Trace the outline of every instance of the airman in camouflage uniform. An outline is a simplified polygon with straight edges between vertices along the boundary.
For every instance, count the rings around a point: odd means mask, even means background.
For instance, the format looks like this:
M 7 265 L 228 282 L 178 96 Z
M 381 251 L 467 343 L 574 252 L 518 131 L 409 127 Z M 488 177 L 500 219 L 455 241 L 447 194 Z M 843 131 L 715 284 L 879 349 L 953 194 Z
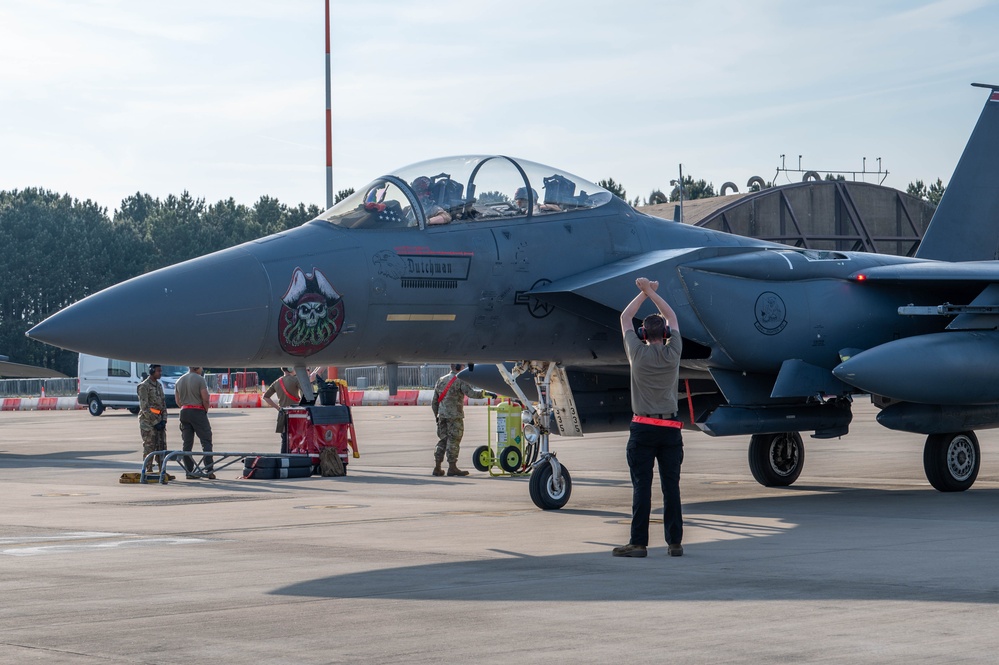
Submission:
M 149 376 L 138 385 L 137 390 L 140 411 L 138 416 L 140 431 L 143 443 L 143 460 L 152 452 L 160 450 L 166 450 L 166 433 L 165 428 L 167 417 L 166 403 L 163 388 L 159 380 L 162 373 L 161 365 L 153 364 L 149 366 Z M 153 461 L 147 465 L 146 471 L 151 473 Z M 162 458 L 158 458 L 157 462 L 162 472 Z
M 435 385 L 432 407 L 437 420 L 437 432 L 439 439 L 435 449 L 435 459 L 436 465 L 433 471 L 433 476 L 444 476 L 445 472 L 441 467 L 446 454 L 449 465 L 446 476 L 467 476 L 469 472 L 458 469 L 457 464 L 460 444 L 464 429 L 464 396 L 479 399 L 489 396 L 496 397 L 493 393 L 474 389 L 467 383 L 456 376 L 464 367 L 460 364 L 454 364 L 450 373 L 441 377 Z

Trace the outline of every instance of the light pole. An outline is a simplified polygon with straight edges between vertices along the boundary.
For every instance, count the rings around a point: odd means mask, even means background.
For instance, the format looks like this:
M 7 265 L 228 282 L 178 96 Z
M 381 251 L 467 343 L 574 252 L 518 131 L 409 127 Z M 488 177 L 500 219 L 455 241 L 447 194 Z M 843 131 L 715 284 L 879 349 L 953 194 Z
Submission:
M 325 0 L 325 73 L 326 95 L 326 110 L 325 114 L 326 128 L 326 209 L 332 208 L 334 202 L 333 185 L 332 144 L 331 103 L 331 74 L 330 51 L 330 13 L 329 0 Z

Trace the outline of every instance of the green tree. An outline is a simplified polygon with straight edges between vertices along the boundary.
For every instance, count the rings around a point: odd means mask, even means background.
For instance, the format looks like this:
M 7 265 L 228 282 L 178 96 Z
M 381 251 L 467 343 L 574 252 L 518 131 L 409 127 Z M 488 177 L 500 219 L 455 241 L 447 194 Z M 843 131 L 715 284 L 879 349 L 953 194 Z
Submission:
M 929 187 L 927 194 L 927 200 L 935 206 L 939 204 L 945 192 L 946 188 L 943 184 L 941 179 L 939 177 L 936 182 Z
M 500 203 L 509 203 L 511 199 L 505 193 L 498 191 L 488 191 L 481 194 L 477 197 L 479 203 L 486 205 Z
M 929 202 L 934 206 L 938 205 L 946 189 L 939 177 L 928 189 L 923 180 L 918 180 L 909 183 L 906 189 L 906 193 L 913 196 Z
M 302 225 L 322 213 L 317 205 L 288 207 L 272 197 L 262 196 L 251 209 L 229 198 L 210 205 L 186 192 L 160 199 L 139 192 L 125 198 L 110 220 L 104 207 L 38 188 L 12 191 L 0 191 L 0 303 L 0 352 L 17 362 L 41 365 L 73 376 L 76 371 L 76 354 L 30 340 L 24 334 L 29 328 L 59 310 L 98 291 L 142 273 L 246 242 L 268 234 Z
M 709 183 L 702 179 L 695 181 L 692 176 L 687 175 L 683 179 L 684 199 L 689 200 L 714 197 L 716 193 L 714 189 L 713 183 Z M 670 201 L 673 202 L 679 201 L 680 196 L 679 187 L 675 186 L 670 196 Z
M 597 184 L 616 196 L 627 202 L 627 196 L 626 191 L 622 185 L 614 181 L 612 177 L 605 180 L 600 180 Z
M 129 234 L 117 235 L 107 218 L 106 210 L 91 201 L 81 201 L 46 190 L 30 189 L 0 192 L 0 237 L 5 239 L 0 245 L 0 349 L 14 361 L 44 366 L 70 375 L 75 375 L 76 354 L 30 340 L 24 334 L 30 327 L 66 306 L 118 281 L 116 266 L 120 253 L 134 254 L 136 247 L 128 245 Z
M 338 203 L 344 199 L 355 193 L 355 188 L 348 188 L 338 191 L 335 196 L 334 204 Z
M 912 196 L 922 199 L 927 200 L 927 188 L 922 180 L 917 180 L 914 182 L 910 182 L 906 189 L 906 193 Z

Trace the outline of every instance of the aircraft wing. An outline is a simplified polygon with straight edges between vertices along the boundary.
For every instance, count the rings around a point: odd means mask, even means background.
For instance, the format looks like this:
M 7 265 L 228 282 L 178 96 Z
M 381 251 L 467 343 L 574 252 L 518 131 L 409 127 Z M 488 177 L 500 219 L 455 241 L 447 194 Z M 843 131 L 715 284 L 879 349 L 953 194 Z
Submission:
M 704 259 L 756 251 L 760 251 L 760 247 L 718 246 L 658 250 L 630 257 L 536 287 L 527 294 L 607 327 L 617 329 L 621 310 L 635 295 L 635 279 L 641 276 L 660 281 L 660 292 L 681 319 L 684 338 L 706 344 L 713 341 L 691 308 L 682 284 L 677 275 L 677 269 L 680 265 Z

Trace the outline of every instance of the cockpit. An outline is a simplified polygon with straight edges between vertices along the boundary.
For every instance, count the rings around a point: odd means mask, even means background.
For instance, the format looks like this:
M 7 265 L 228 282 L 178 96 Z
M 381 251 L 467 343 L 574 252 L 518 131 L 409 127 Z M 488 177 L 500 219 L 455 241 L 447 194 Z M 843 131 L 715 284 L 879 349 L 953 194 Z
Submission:
M 479 155 L 435 159 L 411 165 L 375 180 L 338 203 L 318 218 L 345 228 L 375 229 L 423 228 L 446 224 L 511 219 L 527 219 L 599 207 L 611 201 L 613 195 L 602 187 L 561 170 L 535 163 L 503 156 L 483 156 Z

